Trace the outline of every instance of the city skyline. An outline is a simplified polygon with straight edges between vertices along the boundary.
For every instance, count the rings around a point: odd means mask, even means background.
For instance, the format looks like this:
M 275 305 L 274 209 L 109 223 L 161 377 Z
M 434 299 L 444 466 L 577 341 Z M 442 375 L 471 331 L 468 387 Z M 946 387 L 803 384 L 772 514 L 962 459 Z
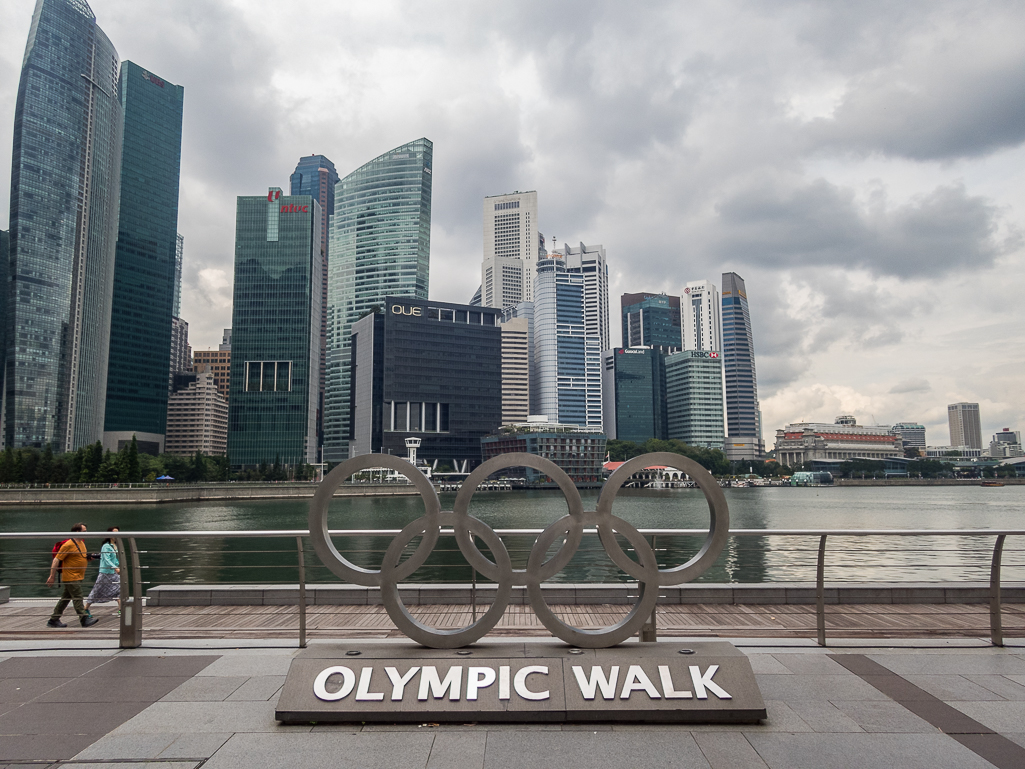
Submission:
M 515 189 L 536 189 L 544 200 L 538 229 L 561 242 L 601 242 L 610 250 L 610 295 L 644 289 L 679 295 L 687 279 L 736 270 L 751 288 L 765 438 L 775 427 L 798 420 L 828 421 L 837 413 L 857 413 L 866 422 L 918 421 L 942 435 L 948 402 L 979 402 L 984 436 L 1024 421 L 1015 395 L 1025 363 L 1011 330 L 1021 319 L 1022 256 L 1015 229 L 1022 210 L 1022 130 L 1013 106 L 1002 119 L 992 105 L 1018 102 L 1001 94 L 1021 67 L 1008 31 L 1020 27 L 1020 10 L 960 4 L 849 12 L 842 23 L 834 11 L 781 8 L 766 16 L 742 9 L 731 15 L 733 41 L 725 37 L 727 19 L 708 6 L 692 10 L 689 31 L 669 8 L 645 16 L 635 29 L 617 29 L 613 9 L 581 9 L 574 25 L 557 9 L 541 11 L 552 40 L 578 40 L 578 54 L 503 34 L 509 53 L 461 44 L 490 21 L 474 15 L 443 34 L 444 14 L 426 22 L 433 35 L 449 34 L 460 58 L 447 58 L 430 42 L 417 42 L 397 11 L 394 42 L 385 47 L 356 39 L 383 22 L 380 16 L 363 17 L 334 42 L 342 70 L 364 55 L 376 64 L 352 71 L 353 94 L 333 70 L 315 90 L 277 49 L 313 25 L 325 31 L 347 28 L 319 8 L 298 25 L 255 4 L 243 13 L 215 3 L 187 14 L 154 4 L 93 0 L 92 7 L 123 59 L 137 59 L 190 91 L 185 117 L 181 228 L 188 241 L 182 307 L 196 348 L 213 347 L 229 322 L 234 196 L 285 184 L 297 157 L 321 152 L 347 170 L 414 136 L 430 135 L 438 150 L 431 300 L 464 302 L 479 284 L 481 198 Z M 33 3 L 6 3 L 0 14 L 0 146 L 10 146 L 17 76 Z M 665 35 L 679 38 L 656 60 L 617 71 L 608 67 L 642 42 Z M 610 127 L 581 119 L 592 109 L 619 115 Z M 895 82 L 907 82 L 924 97 L 902 99 Z M 632 97 L 662 82 L 668 90 L 659 98 Z M 251 50 L 239 51 L 231 41 L 253 32 Z M 477 116 L 458 106 L 477 96 L 482 107 Z M 503 19 L 514 32 L 524 20 L 511 10 Z M 715 82 L 733 75 L 732 88 L 716 93 Z M 6 217 L 8 189 L 1 190 L 0 217 Z M 8 173 L 10 156 L 0 152 L 0 173 Z M 276 21 L 256 29 L 254 17 Z

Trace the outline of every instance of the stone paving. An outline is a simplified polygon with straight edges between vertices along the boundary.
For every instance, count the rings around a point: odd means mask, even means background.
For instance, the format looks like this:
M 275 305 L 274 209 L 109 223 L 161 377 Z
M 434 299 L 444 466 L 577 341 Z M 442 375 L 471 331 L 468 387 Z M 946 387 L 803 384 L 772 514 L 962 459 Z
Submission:
M 0 766 L 172 767 L 215 769 L 230 767 L 444 767 L 562 769 L 606 767 L 666 767 L 826 769 L 837 768 L 964 769 L 1025 766 L 1025 641 L 1013 641 L 1002 650 L 971 641 L 898 641 L 884 648 L 849 642 L 824 650 L 804 641 L 738 641 L 739 648 L 748 654 L 768 709 L 768 721 L 755 726 L 577 725 L 279 725 L 274 719 L 274 706 L 295 650 L 273 640 L 226 648 L 224 642 L 185 642 L 125 651 L 85 640 L 50 643 L 5 641 L 0 652 Z

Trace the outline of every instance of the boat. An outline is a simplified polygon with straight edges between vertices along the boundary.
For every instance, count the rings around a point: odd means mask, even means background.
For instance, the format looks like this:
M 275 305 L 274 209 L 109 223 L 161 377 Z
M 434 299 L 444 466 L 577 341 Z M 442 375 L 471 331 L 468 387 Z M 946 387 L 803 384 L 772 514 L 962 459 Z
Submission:
M 981 484 L 982 487 L 1004 487 L 1005 483 L 997 481 L 983 481 Z

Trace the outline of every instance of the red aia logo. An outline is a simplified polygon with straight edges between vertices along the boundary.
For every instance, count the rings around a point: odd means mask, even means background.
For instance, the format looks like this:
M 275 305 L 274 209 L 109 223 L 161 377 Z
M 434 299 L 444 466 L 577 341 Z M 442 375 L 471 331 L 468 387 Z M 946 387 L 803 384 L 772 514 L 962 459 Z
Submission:
M 281 206 L 279 213 L 295 213 L 299 212 L 308 213 L 309 206 L 301 206 L 293 204 L 287 204 Z
M 281 198 L 281 190 L 270 190 L 267 197 L 268 202 L 273 202 Z

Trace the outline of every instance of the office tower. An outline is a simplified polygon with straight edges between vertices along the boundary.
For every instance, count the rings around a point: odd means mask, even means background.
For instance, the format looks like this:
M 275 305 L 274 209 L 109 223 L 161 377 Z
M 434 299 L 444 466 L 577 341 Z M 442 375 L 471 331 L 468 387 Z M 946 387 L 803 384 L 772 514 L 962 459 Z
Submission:
M 681 297 L 644 292 L 643 293 L 625 294 L 621 295 L 622 333 L 623 347 L 653 346 L 683 347 L 681 321 Z
M 230 350 L 219 349 L 203 351 L 197 350 L 193 352 L 193 371 L 197 374 L 210 373 L 214 378 L 214 384 L 222 397 L 227 401 L 230 395 L 230 368 L 231 354 Z
M 959 448 L 982 449 L 981 421 L 980 423 L 979 403 L 960 402 L 948 405 L 948 418 L 950 437 L 950 446 L 955 449 Z
M 184 248 L 184 237 L 178 232 L 176 240 L 173 282 L 173 296 L 172 317 L 181 317 L 181 290 Z
M 227 328 L 223 330 L 221 343 L 220 343 L 217 350 L 224 351 L 231 351 L 231 339 L 232 329 Z
M 349 458 L 350 346 L 352 324 L 375 306 L 382 306 L 386 296 L 428 298 L 433 144 L 424 137 L 381 155 L 337 182 L 335 194 L 335 208 L 330 225 L 329 270 L 327 318 L 327 373 L 324 414 L 324 461 L 338 462 Z
M 890 433 L 900 436 L 905 448 L 915 448 L 926 449 L 926 429 L 922 424 L 902 422 L 893 426 Z
M 166 351 L 170 342 L 172 319 L 178 315 L 183 240 L 177 231 L 183 96 L 183 89 L 127 60 L 122 66 L 119 87 L 124 122 L 120 203 L 111 318 L 103 444 L 114 451 L 119 442 L 136 435 L 139 441 L 163 442 L 166 420 L 169 361 Z
M 6 308 L 9 290 L 9 231 L 0 230 L 0 404 L 6 390 L 2 386 L 3 378 L 6 368 L 4 363 L 7 349 L 5 341 L 6 327 Z M 6 431 L 3 426 L 4 419 L 6 410 L 0 407 L 0 447 L 5 443 Z
M 602 386 L 604 431 L 608 438 L 641 444 L 652 438 L 663 439 L 668 438 L 665 363 L 667 354 L 680 351 L 678 347 L 648 347 L 618 348 L 603 352 Z
M 534 302 L 522 302 L 503 311 L 501 315 L 501 323 L 505 324 L 518 319 L 526 320 L 527 368 L 527 386 L 528 400 L 526 406 L 527 416 L 536 412 L 538 408 L 537 401 L 537 383 L 534 352 L 535 348 L 534 325 Z
M 381 312 L 370 313 L 352 325 L 352 446 L 354 455 L 383 452 L 404 456 L 407 438 L 420 438 L 419 457 L 428 463 L 445 462 L 465 471 L 481 461 L 481 438 L 498 428 L 502 421 L 502 332 L 495 309 L 390 296 L 384 298 Z
M 481 302 L 483 306 L 504 309 L 523 301 L 533 301 L 533 279 L 538 256 L 537 249 L 537 192 L 530 191 L 485 197 L 483 203 L 484 253 L 482 267 Z
M 471 298 L 468 304 L 471 306 L 482 306 L 482 286 L 478 286 L 478 288 L 474 294 Z
M 989 447 L 989 457 L 996 459 L 1003 459 L 1020 457 L 1024 454 L 1022 447 L 1020 431 L 1011 431 L 1010 428 L 1005 428 L 1000 432 L 995 433 Z
M 727 457 L 732 461 L 759 460 L 764 456 L 757 385 L 752 328 L 744 279 L 732 272 L 722 275 L 722 355 L 724 374 L 727 431 L 728 439 L 725 445 Z
M 686 444 L 705 448 L 722 449 L 724 444 L 722 364 L 720 354 L 715 351 L 685 350 L 668 356 L 665 361 L 667 426 L 668 438 L 682 441 Z
M 608 273 L 605 249 L 600 245 L 585 245 L 581 242 L 576 248 L 565 244 L 561 250 L 553 250 L 553 253 L 562 256 L 568 272 L 581 275 L 583 279 L 584 323 L 588 336 L 599 338 L 602 351 L 611 348 L 609 324 Z
M 241 196 L 237 198 L 228 445 L 229 459 L 233 467 L 248 468 L 278 462 L 291 467 L 317 461 L 316 416 L 318 388 L 321 306 L 320 205 L 309 196 L 283 196 L 279 188 L 270 188 L 265 196 Z
M 168 402 L 167 427 L 165 449 L 167 453 L 191 457 L 198 451 L 209 456 L 226 454 L 229 416 L 229 402 L 219 393 L 212 374 L 202 373 L 194 376 L 194 380 L 171 395 Z
M 78 449 L 103 437 L 123 125 L 121 103 L 117 100 L 119 57 L 84 0 L 39 0 L 36 4 L 23 61 L 15 111 L 10 214 L 10 288 L 7 300 L 6 446 L 16 448 L 51 444 L 56 452 Z
M 192 367 L 192 352 L 188 335 L 188 323 L 174 316 L 171 320 L 171 330 L 168 387 L 171 388 L 174 375 L 190 371 Z
M 531 319 L 526 317 L 512 317 L 501 322 L 502 372 L 501 382 L 502 402 L 502 424 L 509 424 L 526 421 L 530 408 L 530 397 Z
M 329 249 L 329 217 L 334 210 L 335 187 L 339 179 L 334 164 L 327 158 L 321 155 L 312 155 L 300 158 L 294 173 L 290 177 L 290 194 L 294 196 L 299 195 L 308 195 L 318 202 L 321 208 L 321 231 L 320 254 L 322 262 L 321 306 L 327 307 L 327 292 Z M 320 368 L 318 376 L 317 427 L 318 441 L 318 452 L 323 442 L 323 415 L 326 373 L 326 348 L 327 318 L 326 313 L 322 313 L 320 335 Z
M 714 283 L 706 280 L 687 282 L 681 302 L 681 308 L 683 331 L 683 349 L 722 352 L 722 344 L 720 314 L 720 299 L 718 289 Z

